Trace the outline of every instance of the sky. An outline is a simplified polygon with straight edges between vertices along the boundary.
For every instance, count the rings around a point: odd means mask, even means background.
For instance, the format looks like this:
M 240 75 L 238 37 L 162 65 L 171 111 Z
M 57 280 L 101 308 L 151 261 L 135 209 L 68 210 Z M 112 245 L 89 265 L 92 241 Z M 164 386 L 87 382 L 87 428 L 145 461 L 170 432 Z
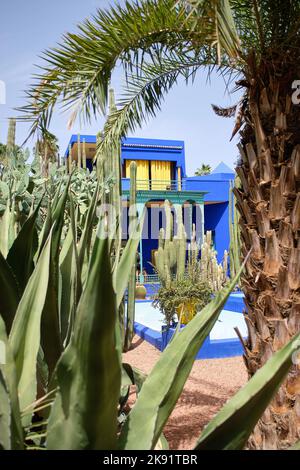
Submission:
M 23 105 L 25 101 L 24 91 L 31 82 L 31 76 L 37 71 L 36 64 L 43 64 L 39 56 L 44 50 L 53 47 L 59 42 L 64 33 L 76 31 L 78 23 L 95 12 L 97 8 L 106 8 L 117 2 L 102 0 L 29 0 L 1 0 L 0 8 L 0 83 L 5 82 L 6 94 L 5 105 L 0 95 L 0 142 L 6 142 L 7 126 L 7 118 L 17 115 L 15 107 Z M 182 81 L 167 96 L 159 113 L 129 136 L 150 138 L 183 140 L 185 144 L 187 173 L 191 176 L 202 163 L 210 164 L 213 169 L 221 160 L 232 168 L 237 158 L 236 138 L 229 142 L 234 123 L 233 119 L 217 117 L 214 113 L 210 105 L 231 106 L 237 101 L 238 96 L 229 94 L 225 87 L 222 77 L 212 75 L 208 84 L 206 72 L 199 74 L 194 84 L 186 86 Z M 101 115 L 90 125 L 81 128 L 77 121 L 71 131 L 67 129 L 68 115 L 63 113 L 58 109 L 54 116 L 50 129 L 58 138 L 61 155 L 63 155 L 67 147 L 71 134 L 94 134 L 103 128 L 104 119 Z M 23 143 L 28 134 L 28 124 L 18 122 L 16 139 L 18 144 Z M 122 93 L 120 72 L 114 76 L 113 85 L 116 91 L 116 99 Z M 28 147 L 35 143 L 29 140 Z

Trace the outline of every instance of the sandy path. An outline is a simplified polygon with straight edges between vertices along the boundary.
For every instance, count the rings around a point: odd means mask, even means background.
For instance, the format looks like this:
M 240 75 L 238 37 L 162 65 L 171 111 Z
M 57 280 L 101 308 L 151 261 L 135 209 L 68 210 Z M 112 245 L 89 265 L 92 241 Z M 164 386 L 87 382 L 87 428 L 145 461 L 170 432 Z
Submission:
M 233 358 L 201 360 L 196 360 L 194 364 L 189 378 L 175 408 L 172 413 L 165 428 L 165 434 L 171 449 L 191 449 L 202 429 L 223 405 L 247 380 L 247 373 L 241 356 Z M 150 372 L 155 363 L 159 359 L 160 352 L 151 345 L 137 336 L 135 336 L 133 343 L 133 349 L 124 355 L 124 361 L 129 363 L 137 367 L 146 373 Z

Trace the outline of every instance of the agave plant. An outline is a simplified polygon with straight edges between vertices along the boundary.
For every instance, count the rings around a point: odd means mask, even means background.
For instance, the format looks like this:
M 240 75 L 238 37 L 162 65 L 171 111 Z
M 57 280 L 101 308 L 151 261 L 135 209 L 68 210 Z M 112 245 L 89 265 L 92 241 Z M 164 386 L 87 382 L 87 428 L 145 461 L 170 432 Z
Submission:
M 6 295 L 1 297 L 1 310 L 3 318 L 2 335 L 7 346 L 8 363 L 4 366 L 4 376 L 10 381 L 10 375 L 15 376 L 18 384 L 17 391 L 19 404 L 18 431 L 18 443 L 24 445 L 20 435 L 20 421 L 24 432 L 31 427 L 32 403 L 55 389 L 54 371 L 63 352 L 69 350 L 73 341 L 75 319 L 80 309 L 84 310 L 89 319 L 94 318 L 90 311 L 104 307 L 106 299 L 110 297 L 105 280 L 116 285 L 119 295 L 115 300 L 114 308 L 117 309 L 124 295 L 139 239 L 134 232 L 123 254 L 120 262 L 113 271 L 112 265 L 104 267 L 104 272 L 109 268 L 109 275 L 103 273 L 99 266 L 103 266 L 103 249 L 109 263 L 111 263 L 108 236 L 104 237 L 104 241 L 95 239 L 94 248 L 90 246 L 90 233 L 93 229 L 99 191 L 99 186 L 94 192 L 85 221 L 84 227 L 79 237 L 76 231 L 76 213 L 78 209 L 74 202 L 70 187 L 71 177 L 62 191 L 59 186 L 51 205 L 38 239 L 37 222 L 41 201 L 26 221 L 5 253 L 1 250 L 0 256 L 1 268 L 1 280 L 6 287 Z M 91 273 L 95 268 L 103 283 L 102 301 L 98 304 L 100 292 L 91 279 Z M 71 222 L 66 237 L 62 239 L 63 224 L 68 205 Z M 91 296 L 85 297 L 88 287 L 96 294 L 96 305 L 92 306 Z M 1 235 L 9 225 L 9 221 L 1 227 Z M 6 219 L 12 218 L 13 214 L 3 214 Z M 100 329 L 106 324 L 101 319 Z M 111 308 L 107 308 L 107 312 L 112 314 Z M 99 337 L 94 346 L 99 344 Z M 111 316 L 111 322 L 116 320 Z
M 100 110 L 105 111 L 108 83 L 115 67 L 121 64 L 127 76 L 127 87 L 119 106 L 107 122 L 103 145 L 111 145 L 112 141 L 141 125 L 148 116 L 153 116 L 160 109 L 163 97 L 181 79 L 193 81 L 200 68 L 209 72 L 215 68 L 229 83 L 234 78 L 242 96 L 236 106 L 227 109 L 213 106 L 219 116 L 236 117 L 232 136 L 240 131 L 240 160 L 237 170 L 242 186 L 234 190 L 240 215 L 241 243 L 243 256 L 253 247 L 241 280 L 247 307 L 246 319 L 249 333 L 245 354 L 246 366 L 251 377 L 272 354 L 289 341 L 293 334 L 299 331 L 300 247 L 299 249 L 300 209 L 299 183 L 300 179 L 299 118 L 297 82 L 299 75 L 298 59 L 300 46 L 299 34 L 300 0 L 277 2 L 270 0 L 251 1 L 237 0 L 140 0 L 103 11 L 99 10 L 93 18 L 81 24 L 79 33 L 65 36 L 60 47 L 47 52 L 43 73 L 28 93 L 29 99 L 23 110 L 33 123 L 32 132 L 36 130 L 44 116 L 50 116 L 55 103 L 62 97 L 63 106 L 72 104 L 72 121 L 80 113 L 88 120 Z M 280 448 L 282 440 L 287 447 L 300 436 L 298 409 L 299 395 L 295 384 L 299 383 L 299 372 L 294 371 L 282 387 L 275 406 L 268 410 L 252 438 L 253 449 L 263 447 Z

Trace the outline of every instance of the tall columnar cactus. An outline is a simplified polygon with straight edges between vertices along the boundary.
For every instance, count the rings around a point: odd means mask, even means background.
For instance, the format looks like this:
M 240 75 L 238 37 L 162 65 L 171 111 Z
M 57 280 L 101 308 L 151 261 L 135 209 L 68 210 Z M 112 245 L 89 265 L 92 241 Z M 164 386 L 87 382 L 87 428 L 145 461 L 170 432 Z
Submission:
M 96 168 L 97 176 L 100 186 L 103 186 L 104 182 L 105 169 L 104 168 L 104 162 L 105 158 L 104 157 L 104 153 L 99 150 L 99 146 L 101 142 L 103 137 L 101 132 L 98 132 L 96 137 L 97 145 L 96 143 L 97 148 L 96 152 Z
M 81 152 L 81 139 L 80 134 L 78 134 L 77 141 L 77 148 L 78 146 L 77 153 L 77 165 L 78 169 L 80 169 L 82 165 Z
M 220 290 L 227 281 L 227 259 L 228 255 L 226 249 L 223 257 L 223 263 L 218 264 L 217 257 L 217 253 L 214 249 L 212 243 L 212 238 L 211 233 L 209 230 L 204 236 L 203 242 L 201 246 L 201 256 L 198 262 L 199 266 L 198 265 L 200 280 L 207 281 L 209 285 L 214 292 Z
M 107 148 L 104 150 L 100 148 L 102 137 L 102 133 L 97 133 L 97 148 L 96 157 L 97 175 L 100 185 L 104 190 L 104 195 L 103 202 L 111 205 L 114 211 L 115 228 L 116 232 L 113 241 L 113 255 L 116 263 L 118 263 L 121 246 L 121 168 L 120 143 L 119 141 L 112 143 L 112 144 L 108 151 Z M 114 92 L 112 88 L 109 91 L 109 116 L 116 111 Z
M 174 227 L 174 223 L 170 203 L 166 200 L 164 204 L 165 216 L 165 229 L 160 229 L 159 238 L 159 246 L 157 251 L 155 254 L 155 263 L 161 282 L 166 285 L 176 275 L 178 262 L 178 250 L 179 234 L 173 237 Z
M 16 127 L 16 120 L 10 117 L 9 122 L 7 138 L 7 151 L 8 153 L 12 151 L 14 149 L 15 145 Z
M 71 175 L 72 169 L 72 163 L 73 165 L 72 156 L 72 147 L 70 143 L 69 148 L 68 163 L 68 171 Z
M 196 234 L 195 225 L 192 226 L 192 234 L 191 241 L 186 248 L 187 237 L 182 219 L 181 206 L 176 207 L 177 221 L 177 230 L 176 235 L 172 237 L 174 224 L 172 220 L 171 210 L 169 201 L 165 201 L 166 224 L 166 228 L 160 230 L 158 251 L 155 254 L 155 262 L 157 271 L 162 285 L 167 286 L 170 282 L 172 278 L 179 280 L 187 276 L 196 282 L 200 280 L 208 283 L 209 287 L 214 291 L 219 291 L 227 281 L 227 272 L 228 254 L 226 250 L 224 253 L 223 263 L 219 264 L 216 256 L 217 254 L 212 245 L 212 239 L 211 232 L 207 232 L 200 247 L 196 239 Z
M 82 166 L 85 171 L 87 167 L 86 154 L 86 144 L 85 146 L 86 142 L 84 138 L 83 140 L 83 146 L 82 151 L 83 149 L 82 156 Z
M 117 269 L 121 253 L 122 231 L 122 225 L 121 221 L 122 209 L 121 174 L 121 149 L 119 141 L 113 142 L 111 146 L 103 149 L 101 146 L 102 138 L 102 133 L 97 133 L 96 170 L 100 188 L 102 188 L 102 202 L 110 205 L 113 211 L 114 232 L 110 242 L 110 251 L 113 263 L 113 269 Z M 119 307 L 119 317 L 120 321 L 121 335 L 124 340 L 123 348 L 127 351 L 130 347 L 133 335 L 135 296 L 135 283 L 136 269 L 133 265 L 128 288 L 128 295 L 127 318 L 125 318 L 125 297 Z M 136 162 L 131 167 L 130 192 L 130 206 L 136 206 Z M 109 107 L 108 114 L 109 116 L 116 111 L 114 92 L 112 88 L 109 91 Z M 131 214 L 131 223 L 137 216 L 137 214 Z
M 178 280 L 179 279 L 183 278 L 185 273 L 186 255 L 186 244 L 187 238 L 183 223 L 182 222 L 178 224 L 177 228 L 178 234 L 176 240 L 177 265 L 177 272 L 176 276 Z
M 122 193 L 121 186 L 121 151 L 120 142 L 118 141 L 113 143 L 111 151 L 111 163 L 110 168 L 112 180 L 112 189 L 111 202 L 114 208 L 116 218 L 116 241 L 115 248 L 116 264 L 119 258 L 121 246 L 121 234 L 122 230 L 121 223 L 122 201 L 121 197 Z M 114 91 L 111 87 L 109 93 L 109 115 L 112 115 L 116 110 Z M 136 183 L 131 183 L 134 187 Z M 133 175 L 134 175 L 135 171 L 133 169 Z M 134 178 L 136 182 L 136 174 Z
M 230 240 L 229 256 L 230 264 L 230 274 L 232 279 L 240 268 L 241 264 L 241 260 L 240 256 L 241 252 L 241 248 L 240 235 L 238 223 L 238 214 L 236 206 L 236 199 L 234 195 L 234 188 L 239 186 L 239 180 L 236 176 L 234 183 L 230 180 L 229 201 L 229 218 Z
M 162 284 L 166 285 L 171 275 L 170 272 L 170 268 L 167 255 L 167 251 L 165 248 L 165 231 L 162 227 L 159 232 L 159 244 L 158 249 L 155 253 L 155 264 L 157 272 L 158 272 L 159 278 Z
M 135 305 L 135 299 L 136 277 L 136 262 L 134 262 L 131 271 L 128 287 L 127 312 L 124 345 L 124 351 L 129 351 L 134 333 Z M 130 164 L 130 188 L 129 211 L 129 223 L 132 228 L 136 222 L 137 217 L 136 204 L 136 183 L 137 167 L 136 162 L 132 161 Z

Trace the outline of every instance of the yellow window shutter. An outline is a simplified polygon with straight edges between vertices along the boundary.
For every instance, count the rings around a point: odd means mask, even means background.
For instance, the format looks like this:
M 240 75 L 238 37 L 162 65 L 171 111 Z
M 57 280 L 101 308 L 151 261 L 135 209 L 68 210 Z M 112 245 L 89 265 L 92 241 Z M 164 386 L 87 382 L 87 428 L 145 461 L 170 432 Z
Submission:
M 145 160 L 136 160 L 137 168 L 137 189 L 146 190 L 150 189 L 149 188 L 149 161 Z M 131 160 L 126 160 L 126 178 L 130 178 L 130 166 Z
M 171 162 L 169 161 L 151 161 L 151 180 L 154 182 L 152 186 L 153 189 L 166 189 L 170 187 L 171 185 Z

